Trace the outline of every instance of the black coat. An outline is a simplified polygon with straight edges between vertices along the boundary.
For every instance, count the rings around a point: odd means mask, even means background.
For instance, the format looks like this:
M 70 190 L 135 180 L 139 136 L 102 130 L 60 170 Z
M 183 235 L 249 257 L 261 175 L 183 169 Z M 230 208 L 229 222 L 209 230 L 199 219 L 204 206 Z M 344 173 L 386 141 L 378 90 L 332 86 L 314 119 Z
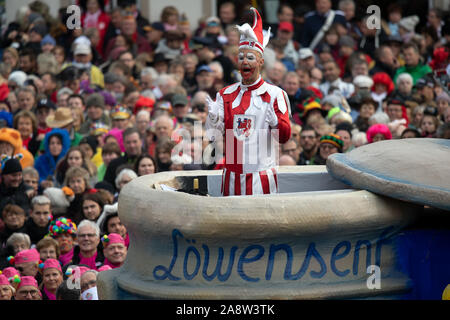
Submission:
M 31 244 L 37 244 L 48 232 L 48 228 L 49 222 L 46 227 L 40 227 L 35 223 L 31 217 L 25 222 L 25 232 L 30 236 Z
M 0 213 L 2 212 L 4 207 L 8 204 L 15 204 L 21 207 L 28 214 L 30 210 L 30 200 L 26 192 L 33 188 L 26 185 L 22 182 L 17 188 L 7 188 L 2 181 L 0 185 Z

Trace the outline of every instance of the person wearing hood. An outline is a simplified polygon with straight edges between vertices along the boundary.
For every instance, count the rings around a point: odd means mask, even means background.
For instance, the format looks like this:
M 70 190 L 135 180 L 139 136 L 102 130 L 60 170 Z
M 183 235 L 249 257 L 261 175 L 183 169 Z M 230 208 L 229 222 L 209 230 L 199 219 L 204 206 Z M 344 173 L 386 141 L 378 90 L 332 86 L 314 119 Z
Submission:
M 19 159 L 22 169 L 33 166 L 34 162 L 34 158 L 32 154 L 27 150 L 23 146 L 23 142 L 19 131 L 11 128 L 0 128 L 0 156 L 5 155 L 9 157 L 17 156 L 19 154 L 23 155 Z
M 53 180 L 53 176 L 55 171 L 56 165 L 60 159 L 64 157 L 70 147 L 70 138 L 67 130 L 55 128 L 45 135 L 44 142 L 44 154 L 40 155 L 36 160 L 35 167 L 38 172 L 40 177 L 39 180 L 40 185 L 45 186 L 41 183 L 46 180 Z

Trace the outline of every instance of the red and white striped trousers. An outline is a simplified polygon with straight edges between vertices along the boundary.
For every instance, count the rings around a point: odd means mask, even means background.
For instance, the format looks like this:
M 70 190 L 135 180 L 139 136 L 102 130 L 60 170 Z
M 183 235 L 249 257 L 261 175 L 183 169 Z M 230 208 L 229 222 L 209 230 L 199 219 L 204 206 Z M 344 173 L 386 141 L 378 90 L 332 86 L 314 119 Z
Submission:
M 250 173 L 245 173 L 239 174 L 225 168 L 224 167 L 222 177 L 222 186 L 221 190 L 223 196 L 242 195 L 271 194 L 278 193 L 278 183 L 277 170 L 274 168 L 262 171 Z

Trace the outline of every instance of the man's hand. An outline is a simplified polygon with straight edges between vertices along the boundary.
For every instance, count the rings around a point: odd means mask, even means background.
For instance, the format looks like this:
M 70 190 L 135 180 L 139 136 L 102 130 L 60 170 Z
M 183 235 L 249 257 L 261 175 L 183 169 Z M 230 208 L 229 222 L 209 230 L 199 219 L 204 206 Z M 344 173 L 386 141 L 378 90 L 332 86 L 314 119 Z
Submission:
M 273 128 L 277 127 L 278 123 L 278 119 L 273 108 L 268 108 L 268 109 L 266 113 L 265 121 L 268 123 L 271 128 Z
M 211 98 L 208 93 L 208 95 L 206 95 L 206 102 L 208 106 L 208 115 L 213 123 L 218 121 L 219 115 L 219 105 L 216 101 L 217 101 L 217 96 L 215 101 L 214 102 Z

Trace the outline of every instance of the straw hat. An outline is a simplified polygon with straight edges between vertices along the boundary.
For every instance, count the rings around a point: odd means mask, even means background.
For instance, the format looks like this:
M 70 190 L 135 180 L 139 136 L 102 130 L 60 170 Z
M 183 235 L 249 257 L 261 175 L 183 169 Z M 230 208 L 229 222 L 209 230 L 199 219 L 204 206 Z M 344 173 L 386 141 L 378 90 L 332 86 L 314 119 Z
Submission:
M 48 127 L 53 128 L 61 128 L 66 126 L 74 121 L 71 110 L 69 108 L 63 107 L 59 107 L 54 114 L 50 115 L 46 118 L 46 123 Z

